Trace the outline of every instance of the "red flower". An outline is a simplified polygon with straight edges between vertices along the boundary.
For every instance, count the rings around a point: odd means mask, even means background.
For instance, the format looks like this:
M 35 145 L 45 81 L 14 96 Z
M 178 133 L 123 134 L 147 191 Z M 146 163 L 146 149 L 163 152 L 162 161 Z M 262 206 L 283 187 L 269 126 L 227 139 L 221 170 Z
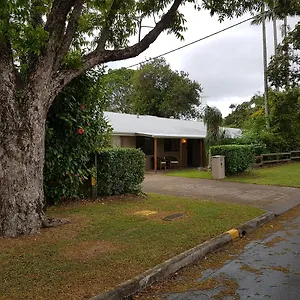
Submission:
M 84 110 L 86 106 L 84 103 L 82 106 L 81 104 L 81 109 Z
M 79 128 L 77 132 L 79 132 L 77 133 L 81 135 L 84 134 L 84 129 L 83 128 Z
M 80 178 L 83 180 L 81 181 L 85 181 L 85 178 L 84 177 Z
M 75 173 L 74 176 L 77 177 L 78 177 L 78 173 Z

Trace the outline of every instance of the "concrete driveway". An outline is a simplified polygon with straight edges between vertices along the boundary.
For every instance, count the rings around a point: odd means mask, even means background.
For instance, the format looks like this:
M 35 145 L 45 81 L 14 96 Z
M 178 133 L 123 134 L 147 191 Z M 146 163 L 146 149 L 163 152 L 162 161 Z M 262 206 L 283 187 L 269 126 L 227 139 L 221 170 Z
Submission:
M 300 204 L 300 189 L 296 188 L 273 186 L 251 184 L 237 183 L 233 182 L 212 180 L 189 178 L 185 178 L 169 176 L 158 174 L 146 174 L 143 184 L 143 191 L 146 193 L 155 193 L 179 196 L 190 197 L 201 200 L 210 200 L 249 205 L 256 206 L 269 211 L 279 214 L 284 212 L 293 207 Z

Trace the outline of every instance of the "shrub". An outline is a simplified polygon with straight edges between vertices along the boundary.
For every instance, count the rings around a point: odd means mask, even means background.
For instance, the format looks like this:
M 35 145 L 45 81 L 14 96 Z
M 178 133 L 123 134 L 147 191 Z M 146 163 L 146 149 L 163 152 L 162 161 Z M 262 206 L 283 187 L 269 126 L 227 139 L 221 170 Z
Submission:
M 253 147 L 252 147 L 248 145 L 222 145 L 220 146 L 214 146 L 210 148 L 211 154 L 212 156 L 217 155 L 221 155 L 225 156 L 225 169 L 226 173 L 231 174 L 244 171 L 250 167 L 253 161 L 253 157 L 254 153 Z
M 144 178 L 145 166 L 145 156 L 142 150 L 130 148 L 113 148 L 109 149 L 106 149 L 99 152 L 97 158 L 97 189 L 98 195 L 114 195 L 130 193 L 135 194 L 141 192 L 141 184 Z
M 46 202 L 47 206 L 57 204 L 65 200 L 81 198 L 85 196 L 84 185 L 88 179 L 91 173 L 90 155 L 94 152 L 96 148 L 108 146 L 111 129 L 109 125 L 103 116 L 102 110 L 104 105 L 104 101 L 101 96 L 101 92 L 97 86 L 98 74 L 94 75 L 90 73 L 77 78 L 64 88 L 62 92 L 56 97 L 48 113 L 46 124 L 45 161 L 44 172 L 44 187 Z

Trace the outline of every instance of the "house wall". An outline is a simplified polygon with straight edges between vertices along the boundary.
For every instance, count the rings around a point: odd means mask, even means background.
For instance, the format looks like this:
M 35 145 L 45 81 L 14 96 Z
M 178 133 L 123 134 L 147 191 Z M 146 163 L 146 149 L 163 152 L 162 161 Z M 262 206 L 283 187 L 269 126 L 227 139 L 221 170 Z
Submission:
M 115 147 L 136 148 L 136 137 L 134 136 L 112 136 L 112 146 Z M 180 152 L 165 152 L 164 149 L 164 140 L 163 138 L 161 139 L 157 139 L 157 156 L 162 159 L 167 156 L 175 157 L 179 162 L 180 158 Z M 183 144 L 182 147 L 182 167 L 186 167 L 188 166 L 187 151 L 187 144 Z M 154 155 L 146 155 L 145 169 L 147 170 L 151 170 L 152 168 L 152 162 Z M 198 155 L 196 153 L 196 151 L 194 155 Z
M 119 136 L 112 136 L 111 141 L 112 148 L 113 147 L 121 147 L 121 137 Z
M 136 137 L 134 136 L 112 136 L 112 147 L 116 147 L 131 148 L 136 148 Z M 151 157 L 153 157 L 153 155 L 146 155 L 145 169 L 148 170 L 152 169 L 151 168 Z
M 136 148 L 136 137 L 134 136 L 121 136 L 120 139 L 120 146 L 126 148 Z

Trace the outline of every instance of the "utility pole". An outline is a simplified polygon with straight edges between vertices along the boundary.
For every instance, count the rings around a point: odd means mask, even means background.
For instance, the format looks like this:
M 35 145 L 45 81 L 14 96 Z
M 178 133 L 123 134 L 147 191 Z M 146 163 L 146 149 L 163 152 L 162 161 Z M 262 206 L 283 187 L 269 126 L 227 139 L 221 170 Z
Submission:
M 270 128 L 269 119 L 268 97 L 268 88 L 267 69 L 267 46 L 266 27 L 266 23 L 265 8 L 265 4 L 263 4 L 262 7 L 262 25 L 263 45 L 263 56 L 264 76 L 264 100 L 265 108 L 266 126 L 268 130 Z

